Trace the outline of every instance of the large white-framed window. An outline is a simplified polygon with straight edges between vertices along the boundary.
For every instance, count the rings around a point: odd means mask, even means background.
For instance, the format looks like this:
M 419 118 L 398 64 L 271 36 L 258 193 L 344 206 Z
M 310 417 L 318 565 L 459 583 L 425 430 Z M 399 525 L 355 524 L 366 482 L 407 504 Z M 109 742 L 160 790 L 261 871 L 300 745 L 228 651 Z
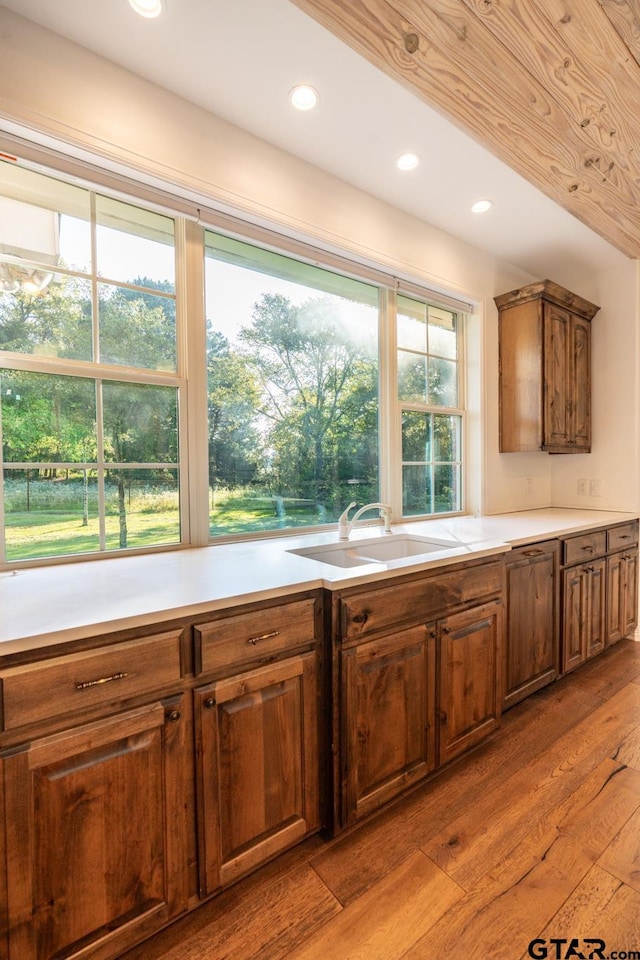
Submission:
M 379 378 L 380 289 L 376 285 L 228 236 L 208 231 L 205 236 L 209 445 L 210 527 L 211 537 L 318 526 L 335 522 L 349 501 L 372 502 L 380 499 Z
M 2 445 L 2 500 L 1 560 L 7 562 L 154 548 L 182 543 L 184 505 L 181 496 L 180 399 L 185 387 L 177 335 L 175 218 L 40 172 L 5 162 L 0 163 L 0 426 Z
M 395 521 L 464 512 L 464 304 L 379 269 L 214 212 L 190 219 L 172 209 L 165 194 L 154 204 L 147 186 L 139 203 L 132 183 L 126 192 L 46 169 L 0 162 L 0 567 L 316 530 L 335 522 L 348 503 L 391 502 Z
M 463 506 L 464 380 L 461 374 L 463 350 L 462 322 L 459 312 L 415 297 L 400 294 L 396 300 L 397 394 L 401 422 L 402 502 L 402 517 L 411 517 L 460 512 Z

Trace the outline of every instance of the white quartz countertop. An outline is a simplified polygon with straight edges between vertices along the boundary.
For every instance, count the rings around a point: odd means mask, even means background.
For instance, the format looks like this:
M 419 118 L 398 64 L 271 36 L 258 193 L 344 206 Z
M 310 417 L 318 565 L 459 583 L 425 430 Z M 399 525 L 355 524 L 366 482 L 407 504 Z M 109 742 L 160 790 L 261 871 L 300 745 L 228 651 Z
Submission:
M 337 531 L 241 542 L 151 554 L 29 568 L 0 573 L 0 657 L 115 630 L 136 627 L 320 587 L 332 589 L 383 580 L 393 576 L 505 552 L 512 547 L 637 518 L 635 513 L 551 508 L 491 516 L 447 518 L 392 525 L 392 533 L 408 533 L 453 541 L 457 544 L 432 556 L 341 568 L 289 552 L 300 547 L 337 543 Z M 380 540 L 386 536 L 379 525 L 354 528 L 350 540 Z

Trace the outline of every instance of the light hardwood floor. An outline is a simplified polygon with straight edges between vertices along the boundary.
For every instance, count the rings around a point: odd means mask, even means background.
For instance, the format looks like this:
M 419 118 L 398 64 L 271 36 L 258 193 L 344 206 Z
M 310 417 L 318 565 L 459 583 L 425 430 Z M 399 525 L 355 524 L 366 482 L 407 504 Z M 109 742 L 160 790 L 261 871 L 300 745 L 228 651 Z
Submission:
M 546 942 L 533 948 L 539 956 L 564 957 L 571 947 L 586 957 L 600 945 L 583 943 L 587 939 L 605 941 L 606 948 L 593 956 L 608 956 L 614 951 L 640 951 L 640 643 L 625 639 L 601 656 L 506 713 L 499 733 L 468 757 L 351 832 L 329 841 L 315 836 L 126 955 L 126 960 L 471 960 L 527 960 L 529 942 L 538 937 Z

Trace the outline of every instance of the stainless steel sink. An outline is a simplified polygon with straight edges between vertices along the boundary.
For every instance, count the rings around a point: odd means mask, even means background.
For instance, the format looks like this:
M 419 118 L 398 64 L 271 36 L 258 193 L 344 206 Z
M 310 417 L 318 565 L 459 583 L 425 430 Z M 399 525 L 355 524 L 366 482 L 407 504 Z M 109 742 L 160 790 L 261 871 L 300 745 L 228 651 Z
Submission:
M 339 567 L 348 568 L 368 564 L 383 564 L 412 557 L 422 557 L 449 550 L 462 545 L 459 541 L 437 539 L 407 534 L 392 534 L 381 538 L 320 545 L 293 549 L 288 552 Z

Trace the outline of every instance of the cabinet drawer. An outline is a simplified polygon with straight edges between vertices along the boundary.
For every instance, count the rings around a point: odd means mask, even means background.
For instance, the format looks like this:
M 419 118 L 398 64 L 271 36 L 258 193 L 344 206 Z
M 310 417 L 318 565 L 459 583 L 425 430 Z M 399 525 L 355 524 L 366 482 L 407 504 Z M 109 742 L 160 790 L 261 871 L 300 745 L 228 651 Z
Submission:
M 607 530 L 607 546 L 608 552 L 610 552 L 632 546 L 638 543 L 638 523 L 635 521 Z
M 501 560 L 474 566 L 466 567 L 447 573 L 381 588 L 341 599 L 340 603 L 341 633 L 343 640 L 351 640 L 390 626 L 424 622 L 431 620 L 456 607 L 478 599 L 498 596 L 503 592 L 504 568 Z
M 180 680 L 181 676 L 180 646 L 182 631 L 178 630 L 80 653 L 67 655 L 36 663 L 1 670 L 3 729 L 8 730 L 27 724 L 105 704 L 124 700 Z
M 195 627 L 196 659 L 196 673 L 204 673 L 255 660 L 260 660 L 314 641 L 314 618 L 315 600 L 309 599 L 238 615 L 222 618 Z
M 565 565 L 586 561 L 598 556 L 606 554 L 607 538 L 606 530 L 586 534 L 579 536 L 570 538 L 563 541 L 563 561 Z
M 545 557 L 554 556 L 558 550 L 558 540 L 547 541 L 534 543 L 514 548 L 506 555 L 505 559 L 507 566 L 512 566 L 519 563 L 529 563 Z

